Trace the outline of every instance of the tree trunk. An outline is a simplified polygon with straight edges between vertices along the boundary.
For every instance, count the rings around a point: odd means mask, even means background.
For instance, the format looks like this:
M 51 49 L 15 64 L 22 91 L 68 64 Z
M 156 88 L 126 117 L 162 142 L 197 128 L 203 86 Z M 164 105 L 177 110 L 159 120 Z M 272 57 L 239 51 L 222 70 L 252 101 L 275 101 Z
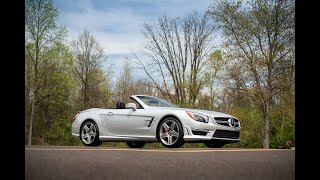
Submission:
M 269 108 L 270 107 L 269 103 L 267 103 L 265 108 L 264 119 L 265 126 L 264 129 L 264 133 L 263 148 L 265 149 L 269 149 L 269 127 L 270 123 Z
M 28 141 L 28 145 L 31 145 L 32 143 L 32 129 L 34 117 L 35 102 L 35 100 L 33 100 L 32 103 L 31 115 L 30 119 L 29 134 Z
M 281 116 L 281 126 L 280 137 L 282 140 L 283 136 L 282 138 L 284 128 L 284 124 L 285 116 L 284 111 L 284 107 L 282 107 Z
M 213 110 L 214 97 L 213 86 L 213 81 L 211 81 L 210 86 L 210 108 L 209 106 L 210 110 Z

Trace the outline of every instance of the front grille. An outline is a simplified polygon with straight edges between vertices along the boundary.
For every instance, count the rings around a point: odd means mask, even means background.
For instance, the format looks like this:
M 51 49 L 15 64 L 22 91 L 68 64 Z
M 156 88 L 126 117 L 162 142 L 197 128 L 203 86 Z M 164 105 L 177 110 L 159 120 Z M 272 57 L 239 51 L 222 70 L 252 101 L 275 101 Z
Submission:
M 239 131 L 235 131 L 221 130 L 216 130 L 213 136 L 213 137 L 222 138 L 238 139 L 240 134 L 240 132 Z
M 199 135 L 206 136 L 207 134 L 207 132 L 200 131 L 192 130 L 192 133 L 195 135 Z
M 233 125 L 229 123 L 229 121 L 230 117 L 214 117 L 215 121 L 220 125 L 231 127 L 240 127 L 240 125 L 239 120 L 238 120 L 234 118 L 231 118 L 234 120 L 234 124 Z

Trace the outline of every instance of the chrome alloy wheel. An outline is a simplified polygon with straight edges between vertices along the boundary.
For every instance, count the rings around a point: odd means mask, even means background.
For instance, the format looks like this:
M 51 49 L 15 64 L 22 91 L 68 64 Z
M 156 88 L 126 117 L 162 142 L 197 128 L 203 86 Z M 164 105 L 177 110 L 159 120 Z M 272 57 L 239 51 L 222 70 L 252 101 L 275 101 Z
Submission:
M 161 125 L 160 130 L 160 138 L 162 142 L 166 145 L 172 145 L 178 140 L 179 136 L 179 129 L 178 125 L 175 121 L 171 120 L 167 120 Z
M 86 144 L 90 144 L 95 140 L 96 136 L 96 132 L 97 128 L 95 124 L 91 122 L 89 122 L 84 125 L 83 126 L 81 135 L 82 141 Z

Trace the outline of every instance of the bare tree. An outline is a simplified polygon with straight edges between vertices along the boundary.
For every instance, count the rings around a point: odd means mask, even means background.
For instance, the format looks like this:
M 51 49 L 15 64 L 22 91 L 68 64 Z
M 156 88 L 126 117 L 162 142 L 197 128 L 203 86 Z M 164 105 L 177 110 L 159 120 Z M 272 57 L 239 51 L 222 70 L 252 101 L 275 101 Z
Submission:
M 134 86 L 135 90 L 134 88 L 134 94 L 140 94 L 145 95 L 156 96 L 161 97 L 161 95 L 159 93 L 158 89 L 156 89 L 152 83 L 152 82 L 149 81 L 145 79 L 139 79 L 135 81 Z
M 194 12 L 183 18 L 170 18 L 165 15 L 158 18 L 157 24 L 144 24 L 143 27 L 142 32 L 146 39 L 144 46 L 144 50 L 142 52 L 150 61 L 146 63 L 142 62 L 136 55 L 138 62 L 141 66 L 154 85 L 161 93 L 164 97 L 181 105 L 185 105 L 188 103 L 194 105 L 198 94 L 203 85 L 202 75 L 202 71 L 204 64 L 206 55 L 212 50 L 211 42 L 212 38 L 212 33 L 214 29 L 207 14 L 201 15 L 196 12 Z
M 295 38 L 294 34 L 295 20 L 294 1 L 288 0 L 276 0 L 270 1 L 258 0 L 250 2 L 244 7 L 242 2 L 226 1 L 222 0 L 215 3 L 211 8 L 210 14 L 222 30 L 225 40 L 224 45 L 226 52 L 225 59 L 227 60 L 226 65 L 230 79 L 235 90 L 243 92 L 255 102 L 264 116 L 264 129 L 263 148 L 269 148 L 269 138 L 270 114 L 273 104 L 273 98 L 278 94 L 285 90 L 286 84 L 290 84 L 295 83 L 291 77 L 289 81 L 284 81 L 288 75 L 285 71 L 292 70 L 294 66 L 294 42 Z
M 153 87 L 153 84 L 148 81 L 144 79 L 134 79 L 134 68 L 130 62 L 128 58 L 124 61 L 122 69 L 115 84 L 114 95 L 116 101 L 120 101 L 129 102 L 130 100 L 130 96 L 134 94 L 152 95 L 156 95 L 157 90 Z
M 97 82 L 93 80 L 96 79 L 96 74 L 100 69 L 104 54 L 104 50 L 96 40 L 92 34 L 86 30 L 80 34 L 78 38 L 71 43 L 73 51 L 74 61 L 74 70 L 76 79 L 80 87 L 82 102 L 82 109 L 87 109 L 90 105 L 90 92 L 94 89 L 93 83 L 100 84 L 102 81 Z
M 214 106 L 215 97 L 217 96 L 217 92 L 220 88 L 221 90 L 221 85 L 219 79 L 222 79 L 219 77 L 220 71 L 222 71 L 223 62 L 222 58 L 222 54 L 221 50 L 217 50 L 213 52 L 212 52 L 209 57 L 207 61 L 206 60 L 204 78 L 205 86 L 208 87 L 209 95 L 209 107 L 206 107 L 212 110 Z
M 134 82 L 134 80 L 132 71 L 133 71 L 132 67 L 129 61 L 127 60 L 125 61 L 124 61 L 122 69 L 120 73 L 120 75 L 116 81 L 114 93 L 116 98 L 116 101 L 123 101 L 127 102 L 131 99 L 128 98 L 133 94 Z

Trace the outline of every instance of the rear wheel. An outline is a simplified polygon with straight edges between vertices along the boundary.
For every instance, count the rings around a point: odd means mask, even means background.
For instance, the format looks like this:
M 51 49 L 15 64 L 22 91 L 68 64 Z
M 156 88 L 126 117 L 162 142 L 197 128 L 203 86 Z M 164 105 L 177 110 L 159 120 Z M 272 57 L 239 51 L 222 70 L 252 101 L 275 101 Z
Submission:
M 226 144 L 221 142 L 216 142 L 208 141 L 203 143 L 209 148 L 221 148 Z
M 140 148 L 144 147 L 144 146 L 146 143 L 147 142 L 139 141 L 128 141 L 127 144 L 130 148 Z
M 157 130 L 157 138 L 161 143 L 164 146 L 168 148 L 178 148 L 182 146 L 183 146 L 184 142 L 183 136 L 184 134 L 183 129 L 181 124 L 177 119 L 172 117 L 168 117 L 160 123 L 159 127 Z
M 99 139 L 99 132 L 98 127 L 94 121 L 90 120 L 84 122 L 81 127 L 80 130 L 80 138 L 83 144 L 87 146 L 98 146 L 102 143 Z

